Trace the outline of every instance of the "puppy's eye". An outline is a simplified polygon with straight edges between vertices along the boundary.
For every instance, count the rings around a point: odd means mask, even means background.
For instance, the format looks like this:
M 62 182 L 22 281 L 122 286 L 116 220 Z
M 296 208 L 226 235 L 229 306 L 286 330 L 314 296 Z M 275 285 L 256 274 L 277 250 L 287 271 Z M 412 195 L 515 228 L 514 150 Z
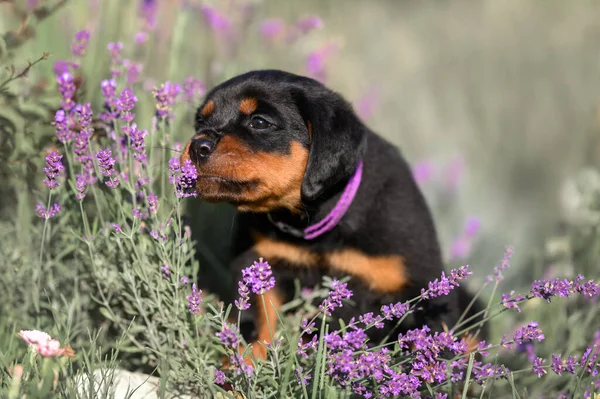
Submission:
M 261 117 L 256 116 L 254 117 L 253 117 L 250 123 L 250 127 L 257 130 L 260 130 L 268 128 L 271 124 Z

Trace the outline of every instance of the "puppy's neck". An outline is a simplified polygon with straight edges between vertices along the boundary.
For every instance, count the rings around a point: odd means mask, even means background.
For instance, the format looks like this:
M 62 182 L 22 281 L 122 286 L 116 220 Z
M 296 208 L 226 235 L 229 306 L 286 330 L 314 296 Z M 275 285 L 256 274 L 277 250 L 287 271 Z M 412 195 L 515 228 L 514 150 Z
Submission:
M 303 202 L 301 211 L 297 213 L 293 213 L 286 209 L 275 210 L 269 213 L 269 217 L 273 221 L 284 224 L 300 231 L 313 224 L 317 223 L 326 217 L 334 209 L 351 177 L 347 177 L 339 181 L 325 191 L 315 200 L 307 202 Z

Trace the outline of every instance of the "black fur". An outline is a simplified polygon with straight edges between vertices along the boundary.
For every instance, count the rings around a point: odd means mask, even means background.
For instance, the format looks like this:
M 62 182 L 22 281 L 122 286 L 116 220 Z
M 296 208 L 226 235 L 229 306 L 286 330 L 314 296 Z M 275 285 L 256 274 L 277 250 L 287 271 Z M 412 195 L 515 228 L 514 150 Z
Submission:
M 252 147 L 261 151 L 286 153 L 292 139 L 310 149 L 308 163 L 302 184 L 302 215 L 296 215 L 284 209 L 271 211 L 271 218 L 299 230 L 324 218 L 334 206 L 361 158 L 364 162 L 362 181 L 352 205 L 337 227 L 314 240 L 305 240 L 277 229 L 265 214 L 240 213 L 236 223 L 234 277 L 236 282 L 241 278 L 240 271 L 258 258 L 253 250 L 252 231 L 305 248 L 316 254 L 324 254 L 340 248 L 352 248 L 369 255 L 399 255 L 403 257 L 410 276 L 411 286 L 396 294 L 381 294 L 373 292 L 362 282 L 353 277 L 348 284 L 353 291 L 355 306 L 344 306 L 333 313 L 334 318 L 348 319 L 369 312 L 378 313 L 382 305 L 410 299 L 418 295 L 428 282 L 440 276 L 443 270 L 442 259 L 433 221 L 425 200 L 413 178 L 409 166 L 397 148 L 365 126 L 344 99 L 315 80 L 280 71 L 269 70 L 250 72 L 232 79 L 218 86 L 207 95 L 207 101 L 212 99 L 216 105 L 216 115 L 203 119 L 198 111 L 197 131 L 212 129 L 237 135 Z M 442 330 L 442 322 L 452 327 L 472 298 L 465 290 L 457 289 L 448 296 L 425 302 L 423 311 L 417 313 L 401 326 L 401 330 L 429 325 L 434 330 Z M 298 279 L 305 288 L 321 283 L 323 275 L 341 277 L 330 270 L 324 260 L 310 268 L 294 267 L 278 260 L 270 260 L 279 289 L 290 299 L 294 292 L 294 280 Z M 248 118 L 234 111 L 240 99 L 248 95 L 258 98 L 258 112 L 277 126 L 260 134 L 254 134 L 244 126 Z M 244 335 L 251 340 L 254 305 L 244 315 Z M 378 340 L 385 336 L 394 323 L 388 321 L 384 330 L 370 329 L 370 339 Z M 473 314 L 481 308 L 476 304 L 469 313 Z M 221 110 L 227 103 L 231 104 L 226 111 Z M 309 135 L 309 123 L 313 130 Z

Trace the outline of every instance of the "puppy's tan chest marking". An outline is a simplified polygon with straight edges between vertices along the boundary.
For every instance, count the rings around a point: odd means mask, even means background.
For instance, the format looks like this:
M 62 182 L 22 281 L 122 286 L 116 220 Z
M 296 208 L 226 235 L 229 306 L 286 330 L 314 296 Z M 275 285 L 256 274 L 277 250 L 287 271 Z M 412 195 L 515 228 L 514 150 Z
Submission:
M 296 245 L 282 241 L 273 240 L 258 234 L 254 234 L 255 242 L 254 251 L 261 257 L 267 260 L 282 260 L 293 266 L 309 268 L 323 266 L 335 271 L 347 274 L 359 279 L 368 284 L 372 290 L 383 293 L 391 293 L 399 291 L 409 284 L 409 275 L 402 256 L 392 255 L 376 256 L 368 255 L 356 249 L 342 249 L 324 253 L 317 253 Z

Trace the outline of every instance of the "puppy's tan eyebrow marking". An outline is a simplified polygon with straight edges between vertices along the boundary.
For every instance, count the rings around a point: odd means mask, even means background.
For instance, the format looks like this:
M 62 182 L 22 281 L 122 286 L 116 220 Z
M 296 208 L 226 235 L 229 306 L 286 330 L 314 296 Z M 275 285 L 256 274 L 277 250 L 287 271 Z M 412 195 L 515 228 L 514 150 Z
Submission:
M 213 100 L 209 100 L 204 106 L 201 110 L 201 115 L 205 117 L 206 117 L 212 114 L 214 110 L 215 106 Z
M 239 109 L 243 114 L 248 115 L 249 115 L 256 111 L 258 104 L 256 98 L 249 97 L 244 99 L 240 102 Z

